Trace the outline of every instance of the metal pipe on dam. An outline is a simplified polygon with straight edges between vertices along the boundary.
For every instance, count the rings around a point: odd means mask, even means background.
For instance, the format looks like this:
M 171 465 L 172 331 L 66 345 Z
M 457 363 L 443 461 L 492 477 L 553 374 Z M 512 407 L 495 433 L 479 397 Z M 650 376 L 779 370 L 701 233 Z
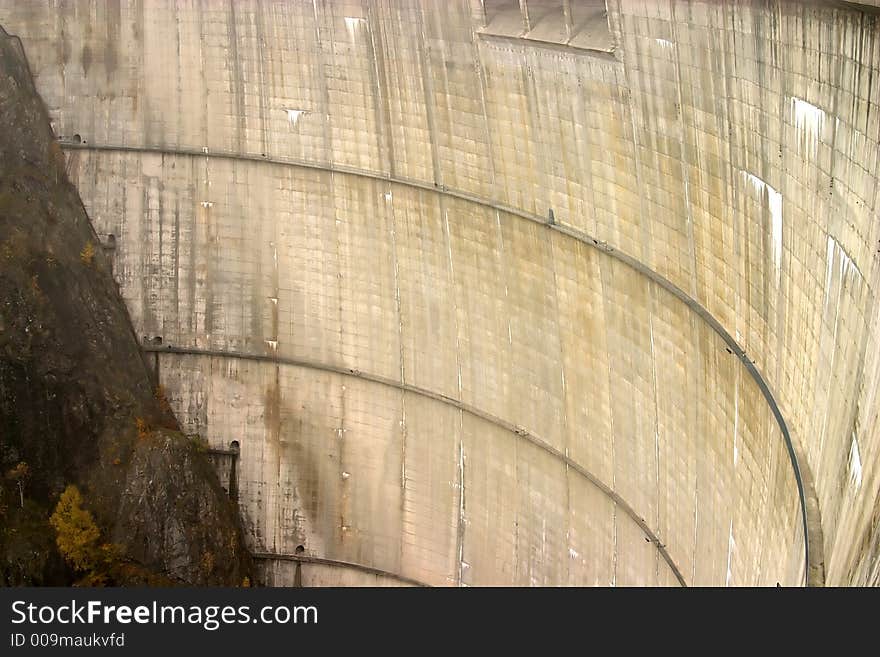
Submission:
M 24 3 L 0 0 L 0 24 L 20 36 L 82 199 L 99 234 L 114 237 L 114 271 L 139 336 L 182 425 L 234 461 L 235 491 L 252 549 L 270 585 L 875 585 L 880 579 L 878 381 L 878 207 L 880 26 L 873 3 L 517 0 L 358 0 L 336 1 L 90 0 Z

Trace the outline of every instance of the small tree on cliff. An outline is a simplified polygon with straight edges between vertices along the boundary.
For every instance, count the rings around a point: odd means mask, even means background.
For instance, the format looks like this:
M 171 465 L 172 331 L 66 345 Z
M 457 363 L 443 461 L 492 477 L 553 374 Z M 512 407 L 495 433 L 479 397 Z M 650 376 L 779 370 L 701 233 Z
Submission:
M 56 539 L 59 550 L 62 555 L 75 570 L 82 571 L 91 569 L 95 566 L 96 547 L 100 538 L 100 532 L 90 512 L 82 507 L 83 500 L 79 491 L 74 485 L 69 485 L 61 495 L 50 521 L 56 532 Z
M 101 542 L 101 533 L 91 513 L 83 507 L 83 498 L 76 486 L 69 485 L 62 494 L 49 521 L 56 531 L 56 540 L 59 551 L 68 563 L 78 572 L 83 573 L 83 577 L 77 584 L 89 586 L 101 586 L 106 584 L 119 565 L 120 551 L 116 545 Z

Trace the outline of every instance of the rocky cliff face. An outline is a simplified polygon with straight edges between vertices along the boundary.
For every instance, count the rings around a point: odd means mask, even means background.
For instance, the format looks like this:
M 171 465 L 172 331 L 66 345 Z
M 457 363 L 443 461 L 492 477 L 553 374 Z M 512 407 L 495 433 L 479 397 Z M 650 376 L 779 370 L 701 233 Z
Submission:
M 20 42 L 0 28 L 0 479 L 0 585 L 73 583 L 78 576 L 58 553 L 49 518 L 61 492 L 70 484 L 78 487 L 101 532 L 101 540 L 114 547 L 124 568 L 116 568 L 106 581 L 119 584 L 152 583 L 235 586 L 250 577 L 251 565 L 234 508 L 218 481 L 198 443 L 183 436 L 146 367 L 110 269 L 76 191 L 66 177 L 64 157 L 55 140 L 44 105 L 35 91 Z

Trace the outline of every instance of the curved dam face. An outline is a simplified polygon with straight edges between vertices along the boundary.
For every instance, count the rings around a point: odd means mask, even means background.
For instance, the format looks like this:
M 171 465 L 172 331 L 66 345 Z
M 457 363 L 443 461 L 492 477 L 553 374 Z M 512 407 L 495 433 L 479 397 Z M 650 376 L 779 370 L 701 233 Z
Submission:
M 19 35 L 90 218 L 113 252 L 115 274 L 134 322 L 182 425 L 236 463 L 230 482 L 268 585 L 728 585 L 875 584 L 880 580 L 878 382 L 878 164 L 880 129 L 880 21 L 869 4 L 773 2 L 463 0 L 248 2 L 211 0 L 25 3 L 0 0 L 0 24 Z

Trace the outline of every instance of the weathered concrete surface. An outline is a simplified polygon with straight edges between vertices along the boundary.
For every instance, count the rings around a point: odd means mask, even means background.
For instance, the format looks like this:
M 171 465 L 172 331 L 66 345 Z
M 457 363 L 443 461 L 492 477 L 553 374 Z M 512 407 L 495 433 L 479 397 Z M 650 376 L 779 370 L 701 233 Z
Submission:
M 880 65 L 877 17 L 864 5 L 608 1 L 613 54 L 487 33 L 479 0 L 450 2 L 20 3 L 1 0 L 0 20 L 22 35 L 58 134 L 85 142 L 67 150 L 74 177 L 99 233 L 116 235 L 115 272 L 140 335 L 156 336 L 181 351 L 155 357 L 182 421 L 220 447 L 241 442 L 240 497 L 254 550 L 289 556 L 302 544 L 307 555 L 363 566 L 428 584 L 634 583 L 763 584 L 803 582 L 804 561 L 798 488 L 778 424 L 754 378 L 694 307 L 657 284 L 645 271 L 670 281 L 718 320 L 767 381 L 814 484 L 817 533 L 829 584 L 877 583 L 877 462 L 878 309 L 873 303 L 880 226 L 876 220 L 880 112 L 875 74 Z M 293 583 L 291 561 L 271 567 L 273 583 Z M 621 264 L 616 252 L 636 258 L 645 272 Z M 557 231 L 530 219 L 546 218 L 552 207 Z M 326 565 L 323 584 L 345 568 Z

